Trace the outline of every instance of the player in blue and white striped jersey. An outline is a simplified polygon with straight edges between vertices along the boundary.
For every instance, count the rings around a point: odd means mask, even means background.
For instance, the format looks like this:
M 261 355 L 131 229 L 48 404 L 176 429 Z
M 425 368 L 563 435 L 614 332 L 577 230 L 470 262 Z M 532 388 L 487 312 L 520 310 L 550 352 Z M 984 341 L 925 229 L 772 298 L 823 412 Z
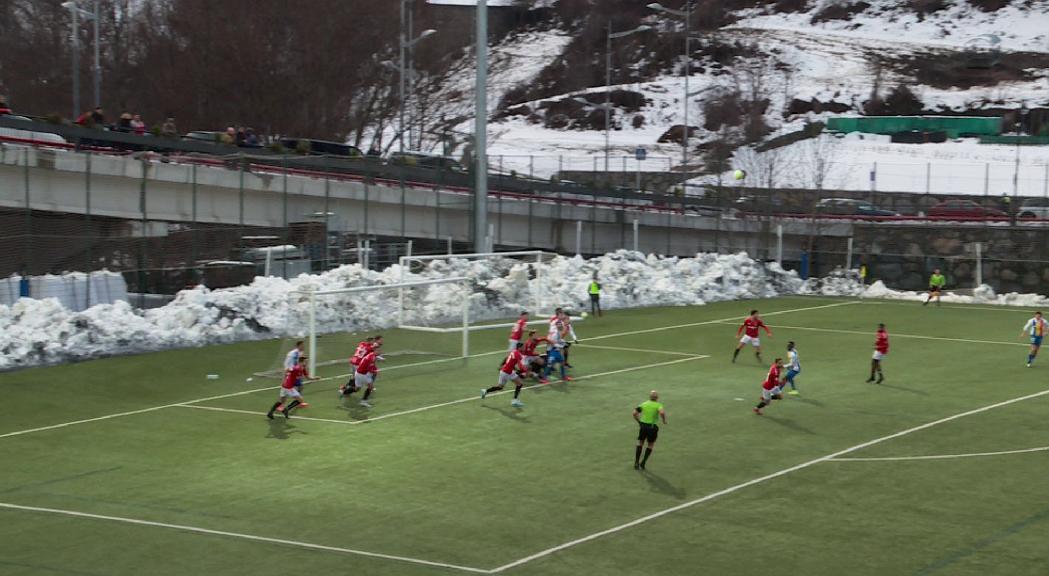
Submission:
M 794 395 L 799 395 L 794 379 L 801 371 L 799 355 L 794 342 L 790 341 L 787 345 L 787 371 L 785 381 L 789 385 L 791 389 L 787 394 Z

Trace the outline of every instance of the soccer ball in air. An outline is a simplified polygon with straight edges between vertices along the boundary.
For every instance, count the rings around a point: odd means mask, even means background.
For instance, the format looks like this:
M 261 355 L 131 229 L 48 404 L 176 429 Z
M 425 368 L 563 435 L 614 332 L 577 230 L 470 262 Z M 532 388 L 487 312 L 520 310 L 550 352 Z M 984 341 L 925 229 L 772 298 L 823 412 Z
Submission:
M 746 174 L 745 170 L 737 169 L 733 172 L 733 176 L 735 180 L 741 180 L 745 179 L 746 175 Z
M 588 313 L 584 311 L 584 312 L 581 313 L 581 318 L 585 319 L 586 318 L 588 317 Z

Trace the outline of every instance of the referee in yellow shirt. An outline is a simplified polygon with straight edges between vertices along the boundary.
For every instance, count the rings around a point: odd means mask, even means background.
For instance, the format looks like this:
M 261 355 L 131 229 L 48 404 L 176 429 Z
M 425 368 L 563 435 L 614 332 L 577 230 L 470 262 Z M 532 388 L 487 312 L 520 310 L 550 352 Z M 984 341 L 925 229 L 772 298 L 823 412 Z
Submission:
M 658 402 L 659 396 L 658 392 L 652 390 L 647 401 L 643 402 L 634 409 L 633 418 L 639 423 L 639 432 L 635 455 L 634 470 L 644 470 L 658 436 L 660 419 L 663 425 L 667 423 L 665 410 L 663 404 Z M 642 460 L 642 448 L 647 440 L 647 446 Z

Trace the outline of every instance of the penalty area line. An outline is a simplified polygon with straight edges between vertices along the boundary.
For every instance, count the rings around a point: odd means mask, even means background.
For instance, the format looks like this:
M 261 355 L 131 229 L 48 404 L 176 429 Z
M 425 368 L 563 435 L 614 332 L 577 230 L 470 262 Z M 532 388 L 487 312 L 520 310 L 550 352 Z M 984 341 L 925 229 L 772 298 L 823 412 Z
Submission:
M 830 462 L 880 462 L 903 461 L 940 460 L 970 458 L 1020 454 L 1049 451 L 1049 446 L 1003 451 L 953 454 L 927 455 L 887 457 L 860 457 L 834 458 L 827 460 Z
M 431 410 L 481 400 L 476 394 L 469 397 L 376 416 L 359 420 L 340 420 L 317 418 L 306 416 L 293 416 L 290 420 L 298 420 L 328 422 L 341 424 L 356 425 L 366 424 L 377 421 Z M 602 377 L 639 370 L 644 370 L 709 358 L 709 355 L 689 355 L 689 357 L 651 364 L 636 366 L 605 372 L 574 377 L 573 382 Z M 193 405 L 189 403 L 184 403 L 173 406 L 178 407 L 203 409 L 221 412 L 243 414 L 255 416 L 264 416 L 265 412 Z M 489 393 L 486 398 L 512 393 L 512 389 Z M 522 391 L 551 385 L 537 383 L 522 387 Z
M 746 488 L 778 478 L 877 444 L 904 436 L 962 418 L 1049 394 L 1049 389 L 1018 397 L 959 413 L 871 440 L 762 476 L 749 480 L 683 503 L 636 519 L 544 550 L 492 569 L 490 573 L 496 574 L 596 539 L 619 532 L 682 510 L 737 492 Z
M 366 551 L 256 535 L 218 530 L 186 525 L 166 523 L 132 518 L 95 514 L 70 510 L 29 506 L 0 502 L 0 509 L 51 514 L 163 528 L 213 536 L 219 536 L 287 546 L 367 557 L 449 569 L 480 574 L 488 574 L 488 570 L 472 567 L 408 557 Z

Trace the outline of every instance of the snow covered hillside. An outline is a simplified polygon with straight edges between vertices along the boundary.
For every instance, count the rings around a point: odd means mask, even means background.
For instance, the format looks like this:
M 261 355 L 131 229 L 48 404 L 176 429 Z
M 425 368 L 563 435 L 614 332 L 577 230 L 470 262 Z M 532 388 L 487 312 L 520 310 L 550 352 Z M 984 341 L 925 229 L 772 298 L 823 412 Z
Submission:
M 1001 116 L 1003 110 L 1049 108 L 1049 0 L 900 2 L 889 0 L 781 0 L 730 12 L 728 24 L 717 29 L 696 31 L 689 82 L 688 124 L 697 128 L 691 136 L 689 170 L 705 172 L 710 148 L 721 139 L 740 136 L 743 126 L 721 123 L 715 103 L 733 92 L 758 98 L 769 137 L 801 128 L 805 124 L 838 115 L 861 115 L 873 94 L 886 99 L 896 87 L 905 86 L 918 98 L 919 112 Z M 554 128 L 544 115 L 575 106 L 577 114 L 594 114 L 605 98 L 603 81 L 586 89 L 511 104 L 509 111 L 495 106 L 511 89 L 537 81 L 544 67 L 566 58 L 572 35 L 561 28 L 511 36 L 505 43 L 493 47 L 493 75 L 489 100 L 495 119 L 490 126 L 490 154 L 504 169 L 545 178 L 562 169 L 585 170 L 604 169 L 605 139 L 602 120 Z M 926 192 L 926 164 L 932 163 L 932 192 L 1011 194 L 1017 150 L 1008 146 L 979 145 L 973 140 L 940 144 L 892 145 L 880 138 L 848 139 L 834 144 L 836 166 L 823 186 L 870 190 L 870 171 L 877 162 L 876 189 Z M 666 69 L 611 88 L 641 95 L 640 107 L 615 105 L 610 138 L 611 170 L 678 171 L 683 157 L 680 141 L 665 137 L 672 127 L 684 124 L 682 58 Z M 454 130 L 471 132 L 472 55 L 449 84 L 459 91 L 443 95 L 451 112 L 445 117 L 461 119 Z M 1041 194 L 1049 153 L 1038 147 L 1020 151 L 1020 194 Z M 1002 61 L 986 74 L 966 67 L 967 50 L 993 41 L 997 37 Z M 639 22 L 653 28 L 663 37 L 680 38 L 678 22 L 650 10 Z M 650 69 L 652 55 L 641 44 L 632 63 L 614 62 L 615 68 Z M 604 37 L 591 48 L 595 76 L 604 78 Z M 646 147 L 650 159 L 639 165 L 632 159 L 635 147 Z M 775 185 L 806 185 L 788 176 Z M 788 155 L 804 155 L 804 145 L 795 145 Z

